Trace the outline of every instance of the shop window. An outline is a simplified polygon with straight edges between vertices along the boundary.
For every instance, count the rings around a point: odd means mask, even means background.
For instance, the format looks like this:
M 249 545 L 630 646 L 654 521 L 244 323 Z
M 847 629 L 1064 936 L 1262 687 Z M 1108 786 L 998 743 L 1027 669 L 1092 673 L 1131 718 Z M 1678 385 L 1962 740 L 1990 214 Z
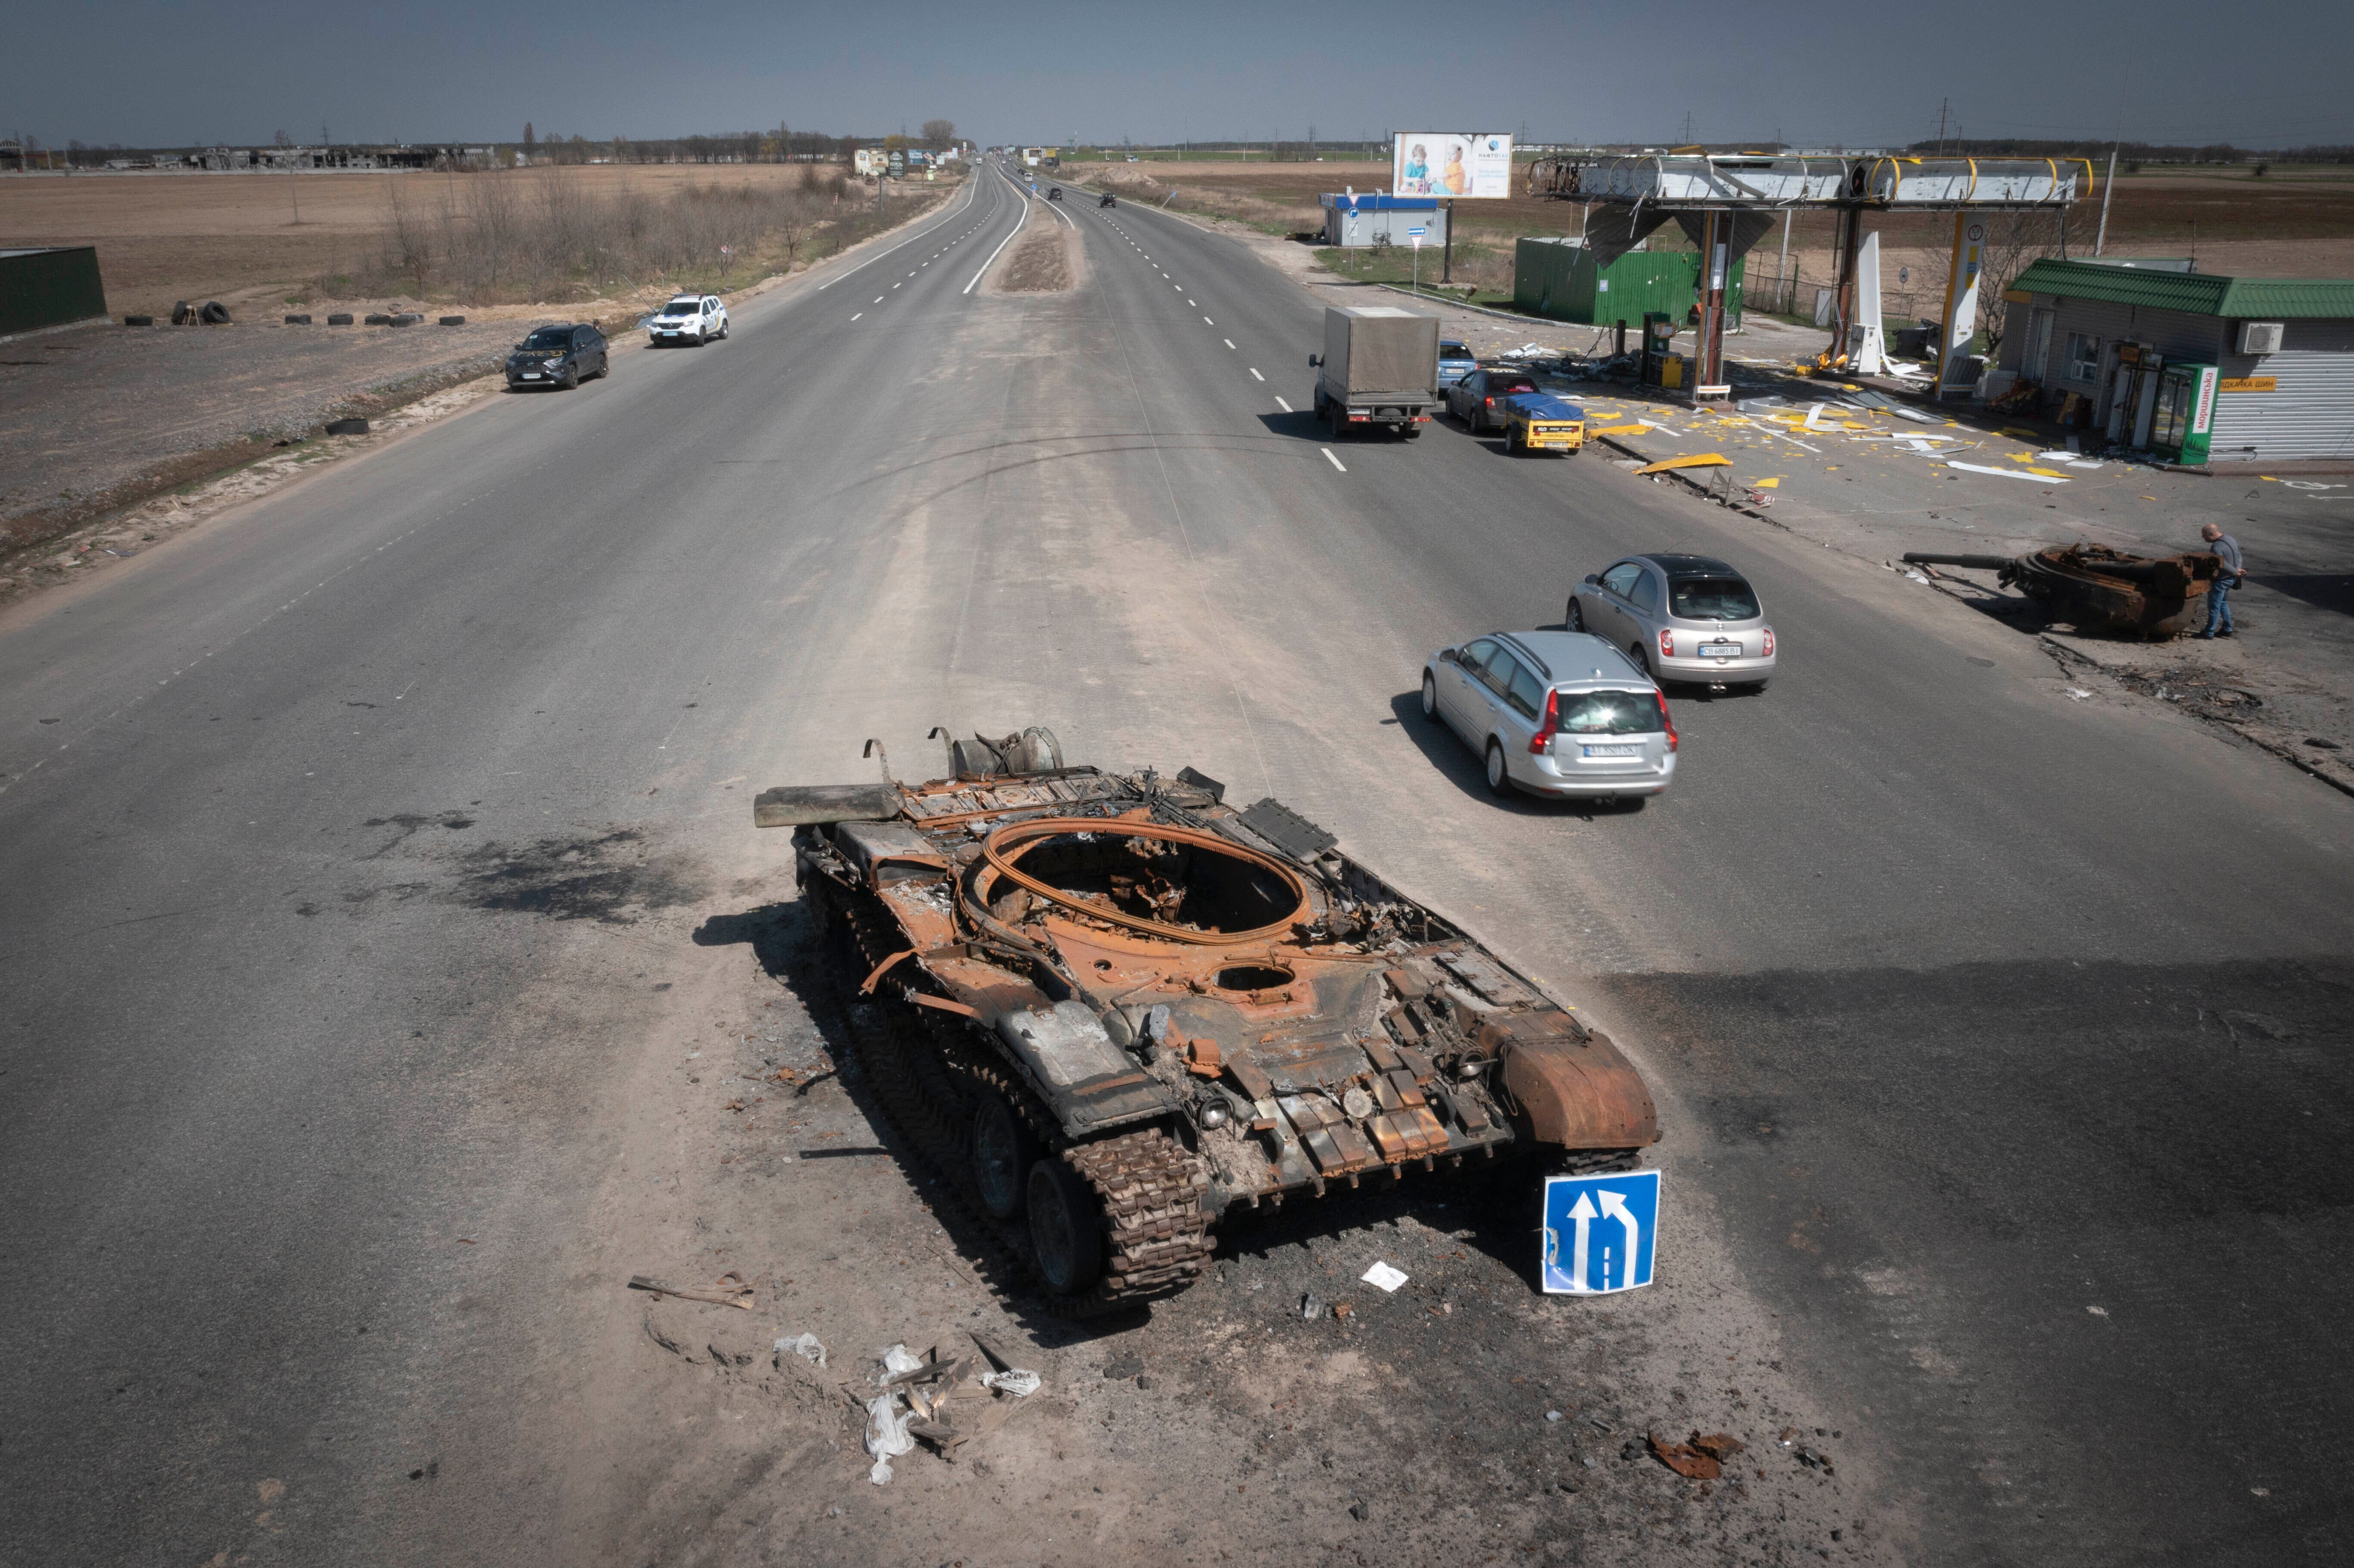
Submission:
M 2096 384 L 2098 380 L 2101 342 L 2096 336 L 2080 333 L 2070 333 L 2067 337 L 2065 379 L 2084 384 Z

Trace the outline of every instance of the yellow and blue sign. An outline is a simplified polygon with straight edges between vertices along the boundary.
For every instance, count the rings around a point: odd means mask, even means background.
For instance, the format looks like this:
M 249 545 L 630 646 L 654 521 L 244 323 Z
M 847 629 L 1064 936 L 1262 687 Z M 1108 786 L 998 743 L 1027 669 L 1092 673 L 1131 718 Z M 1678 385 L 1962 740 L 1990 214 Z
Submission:
M 1596 1176 L 1548 1178 L 1544 1193 L 1541 1285 L 1545 1293 L 1605 1294 L 1646 1287 L 1651 1283 L 1659 1217 L 1659 1171 L 1647 1171 Z

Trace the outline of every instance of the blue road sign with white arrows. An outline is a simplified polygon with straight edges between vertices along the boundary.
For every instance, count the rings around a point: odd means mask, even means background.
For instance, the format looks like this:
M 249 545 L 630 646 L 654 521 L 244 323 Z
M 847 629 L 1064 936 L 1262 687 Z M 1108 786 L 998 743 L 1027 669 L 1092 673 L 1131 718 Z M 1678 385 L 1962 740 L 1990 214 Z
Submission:
M 1549 1178 L 1545 1186 L 1541 1282 L 1546 1293 L 1607 1294 L 1651 1284 L 1659 1213 L 1659 1171 L 1645 1171 L 1609 1175 Z

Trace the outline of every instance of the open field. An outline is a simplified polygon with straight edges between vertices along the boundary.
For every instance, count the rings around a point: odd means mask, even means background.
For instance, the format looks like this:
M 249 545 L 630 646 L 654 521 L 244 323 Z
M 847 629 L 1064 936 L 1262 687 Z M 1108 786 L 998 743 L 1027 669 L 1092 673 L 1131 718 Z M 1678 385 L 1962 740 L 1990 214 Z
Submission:
M 630 195 L 663 200 L 691 189 L 767 196 L 799 190 L 806 164 L 643 164 L 535 169 L 493 174 L 368 173 L 22 175 L 0 178 L 0 242 L 9 246 L 96 244 L 113 312 L 166 313 L 175 300 L 219 299 L 232 307 L 272 308 L 291 295 L 321 303 L 320 281 L 346 278 L 362 291 L 386 261 L 396 193 L 403 207 L 433 212 L 444 199 L 471 207 L 478 191 L 495 184 L 525 202 L 553 189 L 575 205 L 610 203 Z M 728 272 L 646 279 L 663 287 L 741 284 L 769 259 L 730 256 Z M 873 201 L 872 192 L 853 185 L 838 205 L 846 217 Z

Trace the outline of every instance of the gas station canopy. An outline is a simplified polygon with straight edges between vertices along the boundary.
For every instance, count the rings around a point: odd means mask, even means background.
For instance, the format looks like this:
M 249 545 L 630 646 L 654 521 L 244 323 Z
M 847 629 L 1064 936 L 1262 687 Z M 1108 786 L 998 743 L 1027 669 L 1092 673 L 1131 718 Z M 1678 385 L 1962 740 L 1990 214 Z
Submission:
M 1856 266 L 1866 212 L 1956 213 L 1956 276 L 1967 285 L 1949 298 L 1944 342 L 1948 349 L 1968 341 L 1965 328 L 1975 316 L 1979 225 L 1965 230 L 1963 215 L 1977 211 L 2062 208 L 2092 190 L 2092 170 L 2086 160 L 1725 154 L 1695 151 L 1638 155 L 1553 155 L 1529 164 L 1525 185 L 1530 196 L 1600 205 L 1605 210 L 1588 216 L 1585 238 L 1597 265 L 1606 266 L 1670 218 L 1691 237 L 1703 255 L 1693 399 L 1728 395 L 1723 377 L 1723 283 L 1730 265 L 1770 231 L 1777 216 L 1800 209 L 1832 211 L 1839 216 L 1837 313 L 1825 366 L 1846 362 L 1856 321 Z M 1942 376 L 1953 362 L 1950 353 L 1941 358 L 1941 392 L 1949 389 Z

